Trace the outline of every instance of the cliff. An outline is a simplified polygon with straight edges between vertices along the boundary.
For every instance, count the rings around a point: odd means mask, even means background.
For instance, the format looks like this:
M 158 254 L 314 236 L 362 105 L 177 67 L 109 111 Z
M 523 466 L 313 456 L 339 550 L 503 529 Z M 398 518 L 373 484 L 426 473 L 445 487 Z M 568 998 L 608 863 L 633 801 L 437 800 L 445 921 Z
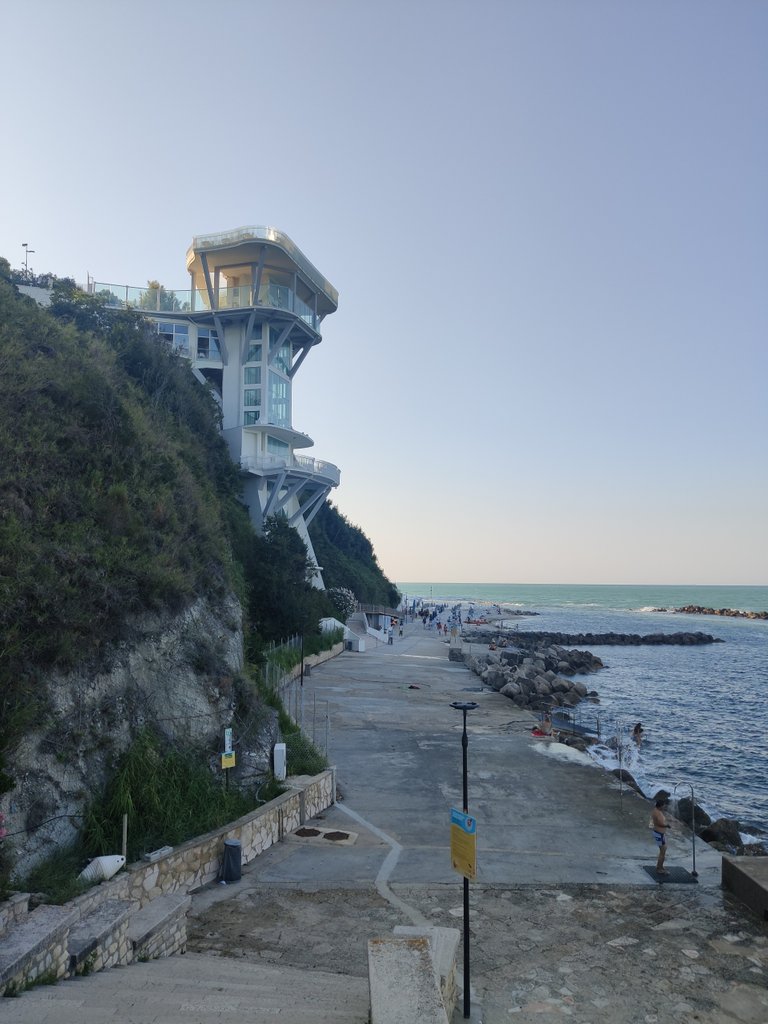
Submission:
M 242 618 L 238 599 L 231 595 L 219 600 L 200 599 L 176 615 L 147 615 L 131 622 L 132 636 L 117 646 L 101 666 L 83 665 L 68 673 L 53 673 L 40 681 L 46 692 L 46 714 L 34 721 L 7 760 L 17 784 L 0 799 L 0 806 L 19 859 L 19 872 L 26 871 L 53 851 L 76 840 L 88 802 L 105 788 L 120 758 L 147 725 L 158 730 L 167 744 L 198 747 L 214 764 L 222 747 L 224 728 L 232 725 L 240 709 L 237 691 L 243 666 Z M 238 739 L 249 752 L 248 769 L 266 774 L 277 733 L 276 712 L 261 706 L 259 714 L 237 728 Z

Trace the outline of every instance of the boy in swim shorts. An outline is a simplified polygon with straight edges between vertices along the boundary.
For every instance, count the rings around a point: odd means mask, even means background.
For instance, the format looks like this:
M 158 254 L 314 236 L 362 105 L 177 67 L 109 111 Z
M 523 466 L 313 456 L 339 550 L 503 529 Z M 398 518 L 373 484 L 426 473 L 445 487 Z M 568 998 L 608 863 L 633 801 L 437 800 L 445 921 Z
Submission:
M 656 800 L 654 809 L 652 811 L 650 825 L 655 840 L 659 849 L 656 867 L 656 873 L 662 875 L 670 874 L 663 867 L 667 849 L 666 834 L 670 827 L 664 814 L 663 809 L 667 804 L 666 798 L 661 798 Z

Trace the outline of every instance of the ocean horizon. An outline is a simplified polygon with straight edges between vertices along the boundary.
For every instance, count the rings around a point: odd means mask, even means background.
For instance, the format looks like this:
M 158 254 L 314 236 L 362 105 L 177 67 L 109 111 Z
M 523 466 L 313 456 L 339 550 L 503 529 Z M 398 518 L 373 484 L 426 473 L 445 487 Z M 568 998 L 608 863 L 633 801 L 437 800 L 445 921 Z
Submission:
M 510 619 L 510 629 L 572 633 L 650 633 L 704 632 L 723 642 L 692 646 L 588 646 L 606 667 L 582 680 L 599 694 L 599 703 L 578 705 L 585 721 L 599 717 L 602 736 L 611 738 L 632 754 L 631 764 L 625 764 L 647 796 L 663 788 L 688 796 L 692 787 L 696 800 L 713 818 L 727 817 L 768 834 L 768 795 L 765 784 L 765 744 L 768 733 L 768 620 L 672 612 L 677 608 L 691 606 L 747 612 L 768 611 L 768 586 L 692 586 L 441 583 L 417 582 L 397 584 L 408 603 L 497 605 L 515 612 L 530 611 L 533 615 Z M 629 732 L 636 721 L 642 722 L 646 739 L 639 753 L 628 742 Z M 593 752 L 596 762 L 608 768 L 617 766 L 608 748 Z
M 606 608 L 639 609 L 651 607 L 672 608 L 696 605 L 718 609 L 727 608 L 743 611 L 768 611 L 768 585 L 701 585 L 573 584 L 461 583 L 417 581 L 397 583 L 398 588 L 403 595 L 420 600 L 472 600 L 476 602 L 505 604 L 518 607 L 527 604 L 568 605 L 585 606 L 593 604 Z

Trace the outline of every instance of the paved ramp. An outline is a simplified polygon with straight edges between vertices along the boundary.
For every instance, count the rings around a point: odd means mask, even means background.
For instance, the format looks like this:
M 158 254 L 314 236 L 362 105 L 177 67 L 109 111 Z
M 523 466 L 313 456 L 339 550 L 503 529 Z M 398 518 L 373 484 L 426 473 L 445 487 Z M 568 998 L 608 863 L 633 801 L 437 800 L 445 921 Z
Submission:
M 256 964 L 245 960 L 189 954 L 113 969 L 94 975 L 33 989 L 18 997 L 0 1000 L 0 1022 L 11 1024 L 94 1024 L 116 1022 L 123 1024 L 209 1024 L 213 1021 L 258 1024 L 279 1019 L 282 1024 L 364 1024 L 368 1021 L 369 995 L 367 979 L 282 966 Z

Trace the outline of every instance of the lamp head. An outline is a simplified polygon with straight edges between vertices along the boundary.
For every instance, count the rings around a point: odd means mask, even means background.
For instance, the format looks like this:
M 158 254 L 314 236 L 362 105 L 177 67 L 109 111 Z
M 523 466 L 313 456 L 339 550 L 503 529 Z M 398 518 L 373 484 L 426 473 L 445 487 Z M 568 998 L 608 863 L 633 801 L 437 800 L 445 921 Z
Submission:
M 474 710 L 480 706 L 476 702 L 466 701 L 455 701 L 457 702 L 452 702 L 450 706 L 455 709 L 464 712 Z

